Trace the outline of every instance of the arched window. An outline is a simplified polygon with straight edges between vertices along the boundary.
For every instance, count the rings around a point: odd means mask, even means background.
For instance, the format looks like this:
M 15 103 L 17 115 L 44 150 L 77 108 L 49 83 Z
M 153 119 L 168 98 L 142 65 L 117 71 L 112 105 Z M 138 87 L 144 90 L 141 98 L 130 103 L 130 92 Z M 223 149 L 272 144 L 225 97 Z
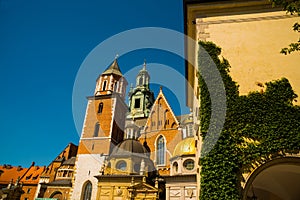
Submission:
M 151 130 L 155 130 L 155 128 L 156 122 L 155 124 L 156 118 L 156 113 L 154 110 L 151 114 L 151 128 L 150 126 Z
M 127 129 L 127 138 L 124 139 L 130 139 L 132 137 L 131 134 L 131 129 L 129 129 L 131 128 Z
M 167 119 L 167 115 L 169 114 L 167 114 L 169 111 L 167 108 L 164 113 L 164 120 L 163 118 L 164 122 L 164 128 L 168 127 L 166 126 L 169 125 L 169 119 Z
M 140 86 L 143 85 L 143 77 L 140 77 L 139 80 L 139 84 Z
M 178 170 L 178 163 L 176 162 L 173 163 L 173 168 L 174 172 L 176 172 L 177 174 Z
M 107 81 L 105 81 L 103 82 L 102 91 L 104 91 L 106 90 Z
M 192 137 L 193 135 L 193 124 L 191 123 L 187 125 L 187 137 Z
M 103 109 L 103 103 L 101 103 L 103 102 L 99 103 L 98 110 L 98 114 L 101 114 Z
M 89 181 L 88 181 L 84 184 L 82 192 L 82 200 L 91 200 L 92 188 L 92 183 Z
M 182 128 L 182 137 L 183 139 L 187 137 L 187 129 L 186 131 L 187 127 L 186 126 Z
M 100 126 L 99 122 L 96 122 L 95 126 L 94 131 L 93 137 L 98 137 L 99 130 Z
M 164 165 L 165 163 L 165 142 L 163 136 L 159 136 L 159 138 L 157 140 L 156 149 L 157 147 L 156 151 L 157 153 L 156 160 L 156 164 L 159 165 Z
M 176 124 L 174 121 L 171 126 L 171 128 L 175 128 Z
M 117 89 L 118 83 L 119 82 L 115 82 L 114 85 L 114 92 L 118 92 L 117 91 L 118 87 Z

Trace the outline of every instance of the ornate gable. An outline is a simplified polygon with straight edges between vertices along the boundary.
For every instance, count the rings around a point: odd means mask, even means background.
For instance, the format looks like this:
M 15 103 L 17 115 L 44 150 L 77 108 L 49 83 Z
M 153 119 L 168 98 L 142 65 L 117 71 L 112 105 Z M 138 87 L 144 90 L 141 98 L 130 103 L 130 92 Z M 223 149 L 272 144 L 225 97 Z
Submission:
M 167 129 L 174 129 L 178 128 L 179 124 L 179 123 L 172 110 L 162 91 L 162 87 L 153 105 L 149 116 L 146 123 L 144 131 L 146 132 L 150 132 L 155 131 Z
M 128 186 L 129 195 L 131 198 L 138 199 L 151 199 L 155 200 L 158 199 L 159 195 L 158 197 L 159 190 L 158 186 L 158 182 L 156 182 L 155 187 L 154 187 L 146 182 L 146 177 L 143 177 L 143 181 L 139 183 L 132 185 L 129 188 Z
M 139 183 L 129 187 L 129 189 L 134 189 L 136 191 L 141 191 L 154 192 L 158 192 L 158 188 L 156 188 L 144 182 L 140 182 L 142 183 Z

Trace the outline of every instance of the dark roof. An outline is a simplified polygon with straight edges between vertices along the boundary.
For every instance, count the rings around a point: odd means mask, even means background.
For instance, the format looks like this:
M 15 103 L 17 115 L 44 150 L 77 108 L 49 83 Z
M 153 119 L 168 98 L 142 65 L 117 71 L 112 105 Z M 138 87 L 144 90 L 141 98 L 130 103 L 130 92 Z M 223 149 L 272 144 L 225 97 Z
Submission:
M 71 157 L 71 158 L 63 162 L 63 165 L 75 165 L 76 157 Z
M 121 72 L 118 64 L 117 59 L 115 59 L 111 65 L 102 73 L 102 75 L 115 74 L 121 76 L 123 76 Z
M 138 141 L 134 139 L 126 139 L 116 146 L 113 150 L 110 157 L 130 157 L 134 156 L 139 157 L 144 157 L 148 156 L 149 153 L 145 147 Z
M 197 179 L 197 177 L 196 173 L 194 174 L 187 174 L 175 175 L 169 176 L 171 175 L 162 175 L 162 178 L 169 183 L 175 182 L 179 183 L 177 182 L 182 182 L 184 185 L 184 182 L 192 182 L 196 183 Z
M 49 185 L 54 186 L 67 186 L 71 187 L 72 185 L 71 179 L 65 180 L 67 179 L 64 179 L 60 180 L 56 180 L 51 182 L 47 184 L 47 185 L 51 186 Z

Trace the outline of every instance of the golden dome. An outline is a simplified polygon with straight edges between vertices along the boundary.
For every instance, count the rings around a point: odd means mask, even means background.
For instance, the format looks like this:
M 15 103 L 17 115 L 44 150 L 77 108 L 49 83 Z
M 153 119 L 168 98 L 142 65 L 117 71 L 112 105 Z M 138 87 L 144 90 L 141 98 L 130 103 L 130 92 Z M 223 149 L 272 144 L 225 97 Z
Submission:
M 196 153 L 195 143 L 195 139 L 192 137 L 188 137 L 190 138 L 186 138 L 178 143 L 175 148 L 173 153 L 173 157 L 178 156 L 187 155 L 191 155 Z

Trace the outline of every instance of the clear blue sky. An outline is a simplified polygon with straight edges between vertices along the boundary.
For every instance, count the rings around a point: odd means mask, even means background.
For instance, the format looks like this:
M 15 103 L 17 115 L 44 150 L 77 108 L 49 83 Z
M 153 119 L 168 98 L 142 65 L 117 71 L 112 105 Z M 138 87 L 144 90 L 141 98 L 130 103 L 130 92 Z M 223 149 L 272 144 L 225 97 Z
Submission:
M 181 0 L 154 0 L 150 1 L 122 0 L 113 1 L 91 0 L 87 1 L 71 0 L 43 0 L 39 1 L 33 0 L 0 0 L 0 89 L 1 93 L 0 104 L 0 122 L 1 142 L 0 149 L 1 153 L 0 164 L 21 165 L 28 168 L 33 160 L 38 165 L 48 165 L 65 146 L 70 142 L 78 144 L 79 137 L 73 121 L 72 108 L 72 91 L 77 72 L 86 57 L 99 43 L 120 32 L 139 27 L 161 27 L 183 32 L 183 12 Z M 158 63 L 172 67 L 184 74 L 184 64 L 182 60 L 172 54 L 156 50 L 145 50 L 128 53 L 118 59 L 123 72 L 129 71 L 132 66 L 141 65 L 145 57 L 149 63 Z M 176 108 L 177 101 L 185 101 L 172 98 L 172 93 L 165 90 L 177 115 L 181 113 Z M 86 94 L 92 95 L 94 84 L 90 88 L 86 88 Z M 90 77 L 93 84 L 99 74 L 95 74 Z M 85 104 L 80 107 L 84 117 Z M 101 66 L 99 75 L 106 66 Z M 157 94 L 158 84 L 154 89 Z M 81 99 L 86 102 L 85 96 Z

